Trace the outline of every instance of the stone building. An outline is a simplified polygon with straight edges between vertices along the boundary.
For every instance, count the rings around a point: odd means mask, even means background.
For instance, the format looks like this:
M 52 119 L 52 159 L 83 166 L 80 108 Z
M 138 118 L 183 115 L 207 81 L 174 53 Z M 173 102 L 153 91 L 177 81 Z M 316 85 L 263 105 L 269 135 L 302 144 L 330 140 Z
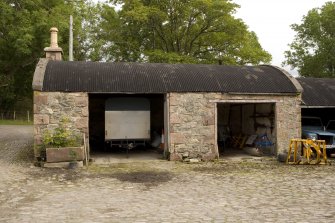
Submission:
M 92 151 L 104 146 L 105 126 L 105 103 L 108 98 L 145 98 L 150 101 L 150 113 L 151 137 L 154 132 L 164 137 L 164 151 L 170 160 L 179 160 L 187 158 L 195 158 L 203 160 L 212 160 L 220 156 L 221 141 L 225 141 L 226 136 L 242 140 L 242 136 L 254 136 L 266 135 L 273 145 L 273 156 L 288 149 L 289 139 L 301 136 L 301 112 L 300 108 L 302 88 L 298 82 L 287 73 L 275 67 L 266 65 L 260 66 L 232 66 L 210 65 L 172 64 L 89 62 L 70 62 L 61 60 L 61 50 L 55 40 L 56 29 L 52 29 L 52 45 L 45 49 L 47 58 L 40 59 L 35 71 L 33 83 L 34 97 L 34 116 L 35 142 L 36 148 L 42 143 L 43 130 L 57 127 L 60 119 L 65 116 L 70 117 L 72 130 L 86 133 Z M 40 156 L 38 148 L 34 155 Z

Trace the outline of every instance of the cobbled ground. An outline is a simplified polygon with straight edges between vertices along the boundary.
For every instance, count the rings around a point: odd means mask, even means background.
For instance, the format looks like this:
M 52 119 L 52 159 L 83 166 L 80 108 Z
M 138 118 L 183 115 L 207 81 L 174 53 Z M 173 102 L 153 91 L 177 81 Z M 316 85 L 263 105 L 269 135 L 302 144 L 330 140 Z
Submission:
M 223 160 L 215 162 L 190 164 L 160 160 L 106 165 L 92 165 L 87 168 L 72 170 L 33 167 L 32 162 L 32 127 L 18 126 L 0 126 L 0 222 L 139 222 L 273 222 L 335 222 L 335 184 L 334 165 L 305 166 L 307 165 L 289 166 L 268 158 L 261 159 L 235 160 L 231 161 Z

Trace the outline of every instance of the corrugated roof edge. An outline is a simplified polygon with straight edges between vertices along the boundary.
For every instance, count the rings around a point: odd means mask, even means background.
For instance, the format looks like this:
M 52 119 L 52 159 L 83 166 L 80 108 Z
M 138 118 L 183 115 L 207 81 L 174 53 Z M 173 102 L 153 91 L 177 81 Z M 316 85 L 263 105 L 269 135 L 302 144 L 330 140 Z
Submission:
M 33 89 L 35 90 L 42 91 L 46 89 L 44 85 L 44 81 L 45 77 L 46 69 L 49 63 L 48 64 L 49 59 L 41 58 L 37 66 L 34 74 Z M 290 95 L 294 94 L 298 94 L 302 92 L 304 90 L 303 89 L 298 81 L 287 72 L 284 70 L 274 66 L 270 65 L 262 65 L 260 66 L 268 67 L 273 70 L 277 71 L 291 83 L 295 90 L 291 89 L 294 91 L 289 93 L 284 93 Z M 263 93 L 258 93 L 244 92 L 235 91 L 233 92 L 227 92 L 225 93 L 236 94 L 270 94 L 272 95 L 283 94 L 283 92 L 279 93 L 267 93 L 261 92 Z M 132 92 L 120 91 L 116 93 L 134 93 Z M 62 90 L 68 92 L 73 92 L 70 90 Z M 90 92 L 93 93 L 103 93 L 101 92 Z M 196 92 L 206 92 L 208 91 L 198 91 Z M 187 91 L 177 91 L 180 92 L 189 92 Z M 213 90 L 209 91 L 208 92 L 214 92 L 213 91 Z M 67 62 L 65 61 L 59 61 L 62 62 Z M 80 61 L 84 63 L 86 62 L 82 61 Z M 160 65 L 162 64 L 157 64 Z M 112 92 L 107 92 L 110 93 Z
M 302 99 L 304 103 L 303 108 L 335 108 L 335 98 L 334 94 L 335 78 L 330 78 L 310 77 L 299 77 L 297 79 L 305 89 L 304 92 Z
M 303 92 L 303 88 L 296 78 L 295 78 L 289 73 L 285 70 L 284 69 L 277 66 L 271 65 L 260 65 L 262 66 L 266 66 L 271 67 L 278 70 L 286 76 L 292 83 L 295 87 L 297 89 L 298 93 L 302 93 Z
M 38 63 L 35 69 L 34 75 L 33 77 L 32 88 L 33 90 L 42 91 L 43 89 L 43 85 L 44 77 L 47 65 L 49 61 L 49 59 L 44 58 L 40 58 Z

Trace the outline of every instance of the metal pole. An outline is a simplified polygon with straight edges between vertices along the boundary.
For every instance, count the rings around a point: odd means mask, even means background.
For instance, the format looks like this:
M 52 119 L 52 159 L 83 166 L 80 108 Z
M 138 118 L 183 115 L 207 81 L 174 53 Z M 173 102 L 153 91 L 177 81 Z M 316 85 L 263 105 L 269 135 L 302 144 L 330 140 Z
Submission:
M 71 14 L 70 16 L 70 20 L 69 35 L 69 61 L 73 61 L 73 18 Z
M 29 109 L 27 112 L 27 117 L 29 123 L 30 121 Z

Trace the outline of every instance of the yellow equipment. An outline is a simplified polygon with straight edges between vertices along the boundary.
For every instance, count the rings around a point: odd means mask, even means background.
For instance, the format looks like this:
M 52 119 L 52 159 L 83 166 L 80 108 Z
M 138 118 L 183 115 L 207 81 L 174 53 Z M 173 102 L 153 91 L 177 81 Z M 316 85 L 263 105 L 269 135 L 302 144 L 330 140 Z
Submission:
M 236 136 L 232 136 L 231 139 L 231 144 L 233 148 L 238 148 L 242 149 L 247 139 L 247 136 L 242 136 L 244 135 L 240 134 Z
M 291 139 L 290 141 L 290 145 L 287 157 L 286 163 L 289 164 L 320 164 L 322 160 L 321 159 L 321 155 L 323 158 L 324 164 L 328 164 L 327 163 L 326 144 L 324 140 L 300 139 Z M 297 155 L 298 155 L 299 150 L 300 152 L 302 148 L 303 158 L 304 159 L 298 159 Z M 291 157 L 292 149 L 293 151 L 293 161 L 294 162 L 290 161 Z M 315 156 L 316 154 L 316 158 L 315 160 Z M 304 162 L 301 161 L 304 160 Z

